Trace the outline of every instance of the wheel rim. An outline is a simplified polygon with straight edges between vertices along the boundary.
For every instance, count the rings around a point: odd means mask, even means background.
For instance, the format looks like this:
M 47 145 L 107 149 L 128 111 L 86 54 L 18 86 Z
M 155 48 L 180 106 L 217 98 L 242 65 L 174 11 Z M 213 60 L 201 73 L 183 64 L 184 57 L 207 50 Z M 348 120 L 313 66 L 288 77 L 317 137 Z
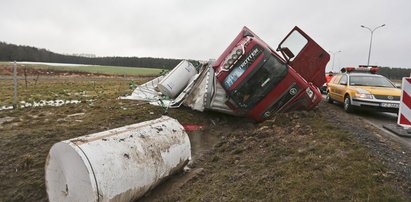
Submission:
M 349 98 L 346 98 L 344 101 L 344 109 L 347 110 L 349 106 Z
M 326 102 L 330 104 L 334 104 L 334 102 L 335 100 L 331 98 L 330 94 L 331 93 L 327 92 L 325 98 L 325 102 Z

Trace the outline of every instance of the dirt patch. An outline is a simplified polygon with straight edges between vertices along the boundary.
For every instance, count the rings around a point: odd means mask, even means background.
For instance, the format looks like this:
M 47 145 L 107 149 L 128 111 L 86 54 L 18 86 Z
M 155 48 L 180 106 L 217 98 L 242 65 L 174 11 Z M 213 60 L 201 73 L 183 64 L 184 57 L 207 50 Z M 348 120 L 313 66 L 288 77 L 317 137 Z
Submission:
M 244 120 L 235 120 L 220 124 L 214 129 L 209 130 L 219 133 L 220 141 L 191 166 L 196 172 L 183 186 L 172 187 L 165 192 L 159 194 L 155 191 L 142 201 L 252 201 L 258 200 L 269 201 L 282 201 L 295 200 L 299 201 L 314 200 L 407 200 L 411 199 L 411 175 L 410 158 L 404 154 L 410 151 L 394 143 L 377 138 L 373 133 L 379 132 L 359 119 L 354 120 L 341 111 L 331 111 L 327 105 L 323 103 L 316 110 L 309 112 L 294 112 L 286 114 L 279 114 L 264 123 L 254 124 Z M 342 117 L 336 121 L 335 117 Z
M 4 118 L 0 118 L 0 128 L 2 124 L 5 123 L 9 122 L 14 120 L 14 117 L 2 117 Z

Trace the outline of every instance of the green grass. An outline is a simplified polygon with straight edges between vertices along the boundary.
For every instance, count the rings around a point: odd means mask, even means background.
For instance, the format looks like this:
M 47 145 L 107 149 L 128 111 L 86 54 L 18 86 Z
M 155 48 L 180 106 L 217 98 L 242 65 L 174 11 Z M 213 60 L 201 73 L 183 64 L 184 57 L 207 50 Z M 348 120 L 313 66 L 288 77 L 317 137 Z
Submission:
M 44 69 L 58 71 L 58 70 L 63 71 L 87 72 L 92 73 L 108 74 L 125 75 L 158 75 L 163 70 L 159 68 L 154 68 L 132 67 L 110 66 L 91 65 L 89 66 L 57 66 L 37 64 L 23 64 L 26 66 L 37 69 Z M 13 65 L 9 62 L 0 62 L 0 65 Z M 19 68 L 22 64 L 18 64 Z
M 94 98 L 100 95 L 104 95 L 108 90 L 106 85 L 101 84 L 104 83 L 112 83 L 116 86 L 119 81 L 112 81 L 108 80 L 100 81 L 80 81 L 58 80 L 54 80 L 50 81 L 46 80 L 39 80 L 35 86 L 34 81 L 30 81 L 29 85 L 25 87 L 24 81 L 20 80 L 18 82 L 18 101 L 33 102 L 37 102 L 43 100 L 54 100 L 58 99 L 67 100 L 78 100 L 83 101 Z M 13 93 L 13 85 L 12 80 L 0 80 L 0 105 L 12 105 Z M 130 81 L 121 81 L 123 87 L 128 87 Z M 112 90 L 108 91 L 112 92 Z M 104 86 L 105 88 L 101 87 Z
M 155 75 L 160 73 L 161 69 L 133 67 L 128 67 L 108 66 L 83 66 L 63 67 L 49 66 L 48 70 L 49 69 L 57 70 L 72 71 L 79 71 L 95 73 L 110 74 L 114 74 L 125 75 L 123 74 L 130 75 Z

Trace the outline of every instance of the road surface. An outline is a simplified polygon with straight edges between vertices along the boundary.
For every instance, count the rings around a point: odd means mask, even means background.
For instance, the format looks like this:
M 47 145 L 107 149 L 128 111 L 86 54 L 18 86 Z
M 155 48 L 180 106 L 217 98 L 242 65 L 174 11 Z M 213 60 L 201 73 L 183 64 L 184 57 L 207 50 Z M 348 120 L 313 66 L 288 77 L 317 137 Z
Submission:
M 397 114 L 393 113 L 380 112 L 368 111 L 356 111 L 352 113 L 349 115 L 354 116 L 360 118 L 365 121 L 374 126 L 384 132 L 381 134 L 383 135 L 387 138 L 398 142 L 402 144 L 408 146 L 406 147 L 411 148 L 411 138 L 403 137 L 401 137 L 387 130 L 382 126 L 390 124 L 396 124 L 398 118 Z M 335 103 L 333 104 L 326 103 L 331 107 L 332 107 L 337 110 L 341 110 L 343 113 L 344 111 L 342 104 Z

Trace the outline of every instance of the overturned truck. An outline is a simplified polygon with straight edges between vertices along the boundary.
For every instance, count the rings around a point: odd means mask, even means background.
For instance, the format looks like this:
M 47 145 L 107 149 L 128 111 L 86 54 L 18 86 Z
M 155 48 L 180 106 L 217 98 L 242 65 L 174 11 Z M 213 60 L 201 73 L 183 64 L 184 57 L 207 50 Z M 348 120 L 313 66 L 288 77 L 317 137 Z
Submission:
M 248 116 L 257 121 L 263 121 L 275 113 L 301 109 L 310 110 L 320 102 L 321 96 L 318 89 L 325 81 L 324 74 L 326 65 L 331 56 L 296 26 L 279 45 L 276 52 L 248 28 L 244 27 L 234 40 L 217 60 L 194 64 L 184 60 L 168 74 L 157 78 L 137 87 L 131 95 L 123 98 L 149 101 L 153 104 L 169 107 L 178 107 L 183 104 L 199 111 L 210 110 L 241 116 Z M 162 117 L 158 119 L 71 139 L 54 144 L 49 153 L 46 163 L 45 170 L 47 192 L 50 201 L 132 201 L 142 196 L 148 191 L 152 189 L 164 179 L 183 168 L 191 158 L 191 147 L 188 135 L 178 121 L 168 117 Z
M 183 104 L 199 111 L 210 110 L 241 116 L 247 116 L 257 121 L 262 121 L 268 118 L 274 113 L 295 110 L 309 110 L 316 106 L 321 100 L 321 95 L 318 89 L 325 83 L 325 68 L 330 58 L 329 54 L 299 28 L 295 27 L 278 46 L 276 51 L 245 26 L 217 60 L 204 62 L 196 66 L 187 61 L 183 61 L 178 65 L 166 76 L 157 78 L 138 87 L 131 96 L 124 98 L 152 101 L 152 103 L 170 107 L 178 107 Z

